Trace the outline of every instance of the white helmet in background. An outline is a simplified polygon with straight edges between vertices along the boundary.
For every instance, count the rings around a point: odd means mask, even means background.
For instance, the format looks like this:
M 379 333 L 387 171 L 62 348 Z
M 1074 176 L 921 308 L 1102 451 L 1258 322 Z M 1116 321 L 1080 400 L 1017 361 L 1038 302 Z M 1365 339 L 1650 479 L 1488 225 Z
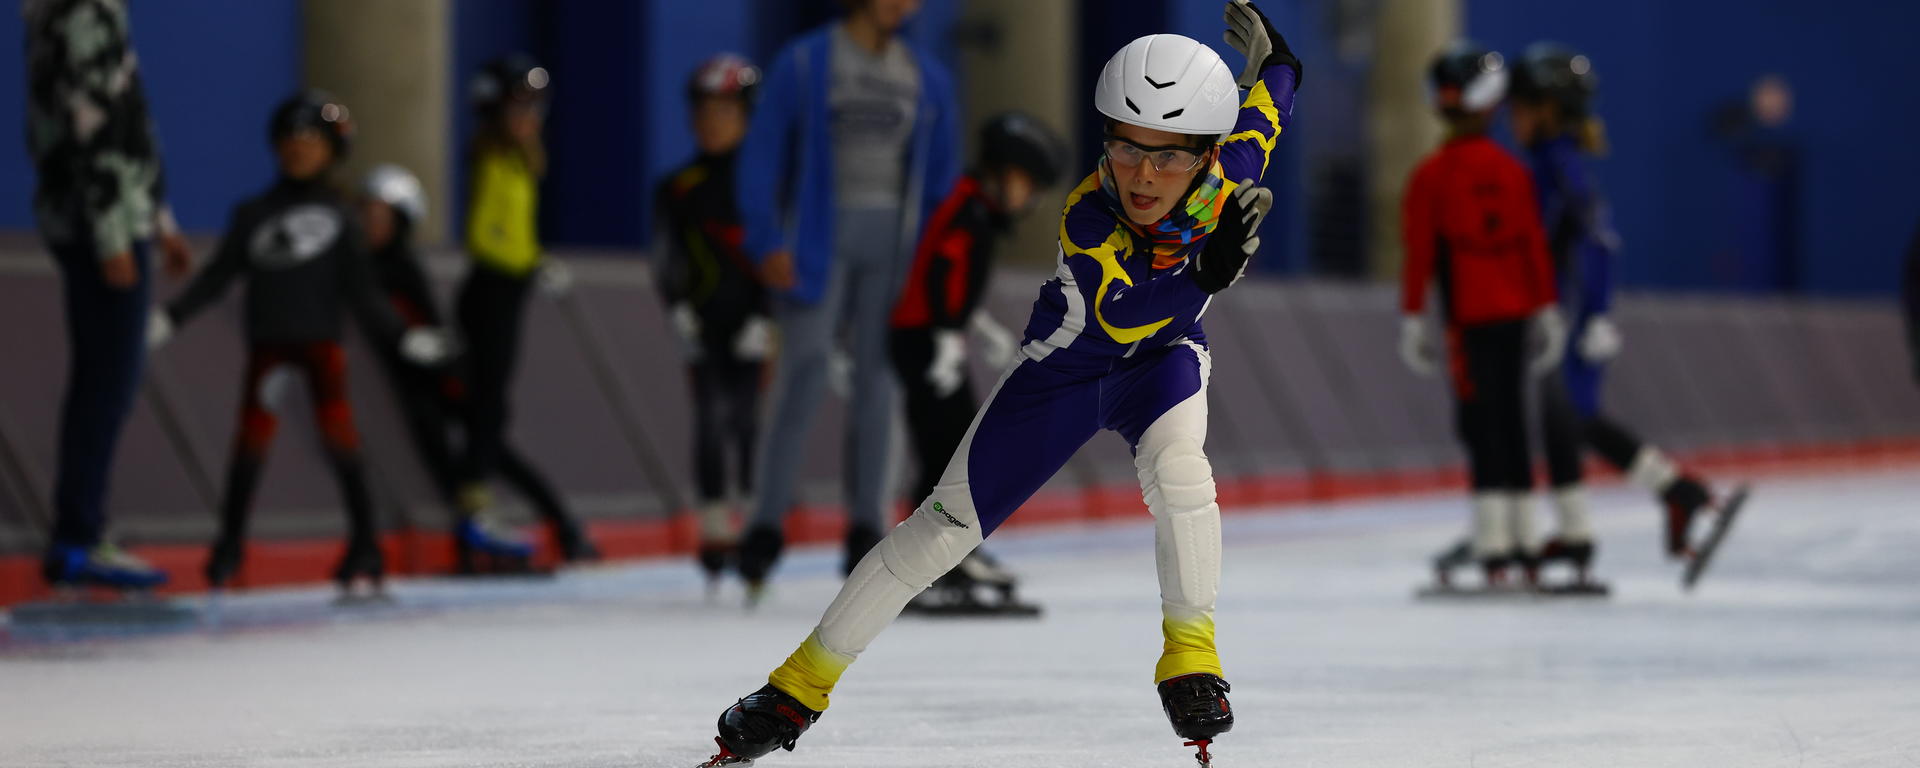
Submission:
M 405 168 L 394 164 L 381 164 L 369 170 L 363 181 L 363 189 L 366 196 L 386 203 L 407 217 L 410 222 L 419 225 L 427 216 L 427 200 L 422 186 L 417 177 Z
M 1190 38 L 1173 34 L 1157 34 L 1136 39 L 1114 54 L 1103 68 L 1096 87 L 1095 106 L 1104 115 L 1122 123 L 1183 134 L 1222 135 L 1229 133 L 1237 121 L 1240 98 L 1235 76 L 1215 50 Z

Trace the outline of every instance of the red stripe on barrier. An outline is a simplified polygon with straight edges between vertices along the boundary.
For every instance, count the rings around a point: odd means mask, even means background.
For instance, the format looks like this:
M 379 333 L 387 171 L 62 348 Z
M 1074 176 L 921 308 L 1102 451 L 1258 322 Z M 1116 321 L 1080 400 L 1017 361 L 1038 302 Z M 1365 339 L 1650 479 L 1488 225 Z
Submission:
M 1460 467 L 1443 469 L 1287 474 L 1219 479 L 1218 496 L 1225 511 L 1422 493 L 1465 488 L 1465 473 Z M 1728 474 L 1804 474 L 1920 463 L 1920 437 L 1797 445 L 1775 444 L 1697 452 L 1680 457 L 1682 465 L 1713 477 Z M 1040 493 L 1023 507 L 1005 526 L 1023 528 L 1147 519 L 1139 488 L 1128 485 Z M 247 561 L 236 583 L 241 588 L 324 583 L 344 546 L 339 540 L 260 540 L 249 544 Z M 588 522 L 589 532 L 608 559 L 621 560 L 691 555 L 698 537 L 694 516 L 685 513 L 668 520 L 602 520 Z M 448 533 L 402 530 L 385 533 L 381 542 L 395 576 L 449 573 L 453 567 L 453 546 Z M 188 594 L 206 590 L 202 571 L 208 547 L 200 544 L 153 544 L 129 548 L 174 577 L 160 594 Z M 796 507 L 786 521 L 790 545 L 838 544 L 844 535 L 845 521 L 837 506 L 807 505 Z M 38 555 L 0 555 L 0 606 L 47 597 Z M 1609 468 L 1595 467 L 1594 479 L 1617 482 L 1619 476 Z M 907 512 L 903 505 L 895 510 L 896 521 Z M 551 558 L 552 546 L 545 546 L 542 557 Z

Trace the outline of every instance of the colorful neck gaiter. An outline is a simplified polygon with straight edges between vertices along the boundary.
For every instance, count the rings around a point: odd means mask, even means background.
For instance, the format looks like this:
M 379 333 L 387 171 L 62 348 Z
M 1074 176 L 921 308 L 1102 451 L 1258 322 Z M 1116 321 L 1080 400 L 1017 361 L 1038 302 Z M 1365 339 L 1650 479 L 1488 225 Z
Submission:
M 1141 227 L 1127 218 L 1107 162 L 1098 165 L 1102 188 L 1113 202 L 1120 220 L 1152 241 L 1155 268 L 1165 268 L 1181 262 L 1189 246 L 1213 231 L 1217 225 L 1226 200 L 1222 190 L 1224 181 L 1222 167 L 1216 158 L 1184 202 L 1151 226 Z

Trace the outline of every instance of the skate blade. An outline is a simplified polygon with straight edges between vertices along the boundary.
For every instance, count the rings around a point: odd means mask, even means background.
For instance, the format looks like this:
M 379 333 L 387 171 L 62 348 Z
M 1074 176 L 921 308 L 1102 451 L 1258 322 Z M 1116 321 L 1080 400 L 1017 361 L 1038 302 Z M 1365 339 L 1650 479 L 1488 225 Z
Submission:
M 998 604 L 934 604 L 926 605 L 909 603 L 905 613 L 932 618 L 1039 618 L 1043 612 L 1041 606 L 1022 603 Z
M 1199 740 L 1184 742 L 1182 746 L 1190 746 L 1198 748 L 1195 757 L 1197 764 L 1200 768 L 1211 768 L 1212 764 L 1212 756 L 1209 751 L 1211 740 L 1208 739 Z
M 197 622 L 200 614 L 191 608 L 169 601 L 145 598 L 131 601 L 104 601 L 90 600 L 25 603 L 14 606 L 8 611 L 9 625 L 22 629 L 44 628 L 49 629 L 72 628 L 105 629 L 121 628 L 146 629 L 180 626 Z
M 1550 584 L 1531 587 L 1516 585 L 1466 587 L 1442 585 L 1429 585 L 1416 589 L 1415 598 L 1422 601 L 1441 602 L 1528 602 L 1567 598 L 1604 598 L 1610 596 L 1610 587 L 1597 581 L 1577 584 Z
M 741 757 L 733 753 L 717 736 L 714 740 L 720 752 L 707 760 L 695 766 L 695 768 L 718 768 L 722 766 L 751 766 L 754 761 L 749 758 Z
M 1688 560 L 1682 580 L 1683 591 L 1691 592 L 1712 561 L 1714 556 L 1728 534 L 1748 498 L 1750 486 L 1742 485 L 1719 507 L 1712 527 L 1706 537 Z
M 392 595 L 383 589 L 379 589 L 370 592 L 344 591 L 336 597 L 332 604 L 336 607 L 347 609 L 374 608 L 392 606 L 398 604 Z

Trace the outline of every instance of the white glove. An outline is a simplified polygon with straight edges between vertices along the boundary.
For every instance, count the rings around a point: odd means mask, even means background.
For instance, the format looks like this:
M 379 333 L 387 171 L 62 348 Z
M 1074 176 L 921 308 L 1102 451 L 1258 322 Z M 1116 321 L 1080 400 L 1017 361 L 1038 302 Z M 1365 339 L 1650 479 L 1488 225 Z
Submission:
M 418 326 L 406 330 L 400 341 L 400 354 L 409 362 L 422 366 L 436 366 L 445 362 L 452 356 L 454 345 L 450 336 L 444 331 L 433 327 Z
M 701 320 L 691 306 L 685 303 L 674 304 L 669 311 L 670 325 L 681 343 L 682 351 L 689 360 L 697 360 L 702 356 L 701 331 Z
M 772 324 L 765 316 L 754 315 L 749 317 L 735 337 L 733 348 L 734 354 L 742 360 L 755 361 L 765 360 L 769 355 L 772 347 Z
M 146 349 L 151 352 L 158 349 L 168 342 L 174 334 L 175 328 L 169 316 L 164 310 L 155 309 L 150 312 L 146 330 Z
M 1599 315 L 1590 319 L 1580 338 L 1578 346 L 1580 356 L 1588 362 L 1598 364 L 1611 360 L 1618 355 L 1623 345 L 1623 336 L 1607 315 Z
M 1534 378 L 1550 374 L 1563 361 L 1567 344 L 1567 331 L 1564 320 L 1557 305 L 1550 305 L 1536 313 L 1533 319 L 1534 333 L 1540 338 L 1539 351 L 1530 362 L 1529 371 Z
M 969 328 L 981 346 L 980 358 L 993 368 L 1004 368 L 1014 362 L 1019 350 L 1018 338 L 1014 334 L 983 311 L 976 311 L 969 322 Z
M 966 354 L 965 340 L 962 332 L 951 330 L 934 331 L 933 342 L 933 358 L 926 372 L 927 381 L 932 385 L 936 395 L 944 398 L 958 390 L 965 380 L 966 374 L 964 366 Z
M 1418 376 L 1426 377 L 1434 375 L 1438 369 L 1427 336 L 1427 325 L 1420 315 L 1403 315 L 1399 346 L 1399 354 L 1406 367 Z
M 573 271 L 561 261 L 552 257 L 547 257 L 536 276 L 539 289 L 546 295 L 552 297 L 564 296 L 571 291 L 574 281 Z

